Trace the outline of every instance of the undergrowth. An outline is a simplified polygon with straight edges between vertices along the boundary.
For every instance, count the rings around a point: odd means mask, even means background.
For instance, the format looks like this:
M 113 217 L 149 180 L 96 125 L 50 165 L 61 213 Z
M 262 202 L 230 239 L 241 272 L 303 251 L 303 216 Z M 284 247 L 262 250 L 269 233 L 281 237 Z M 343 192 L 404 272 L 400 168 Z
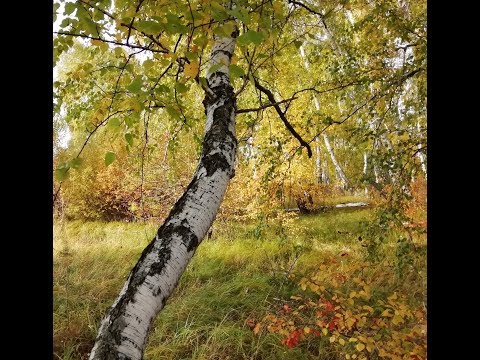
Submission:
M 399 234 L 388 230 L 376 251 L 382 255 L 378 261 L 369 261 L 365 241 L 369 235 L 363 224 L 371 220 L 374 209 L 340 209 L 316 215 L 301 216 L 286 214 L 277 219 L 252 222 L 218 222 L 214 224 L 212 235 L 201 244 L 164 309 L 156 319 L 145 354 L 144 359 L 334 359 L 379 356 L 379 350 L 368 351 L 374 344 L 365 335 L 365 349 L 359 340 L 349 343 L 346 336 L 354 337 L 352 327 L 330 329 L 326 317 L 335 313 L 326 313 L 316 318 L 316 312 L 325 311 L 327 302 L 340 308 L 336 309 L 345 325 L 346 310 L 358 322 L 355 304 L 370 306 L 357 294 L 361 291 L 358 279 L 368 284 L 372 301 L 382 300 L 397 294 L 392 314 L 402 306 L 402 322 L 396 317 L 395 325 L 400 334 L 396 339 L 384 338 L 392 344 L 403 336 L 401 330 L 413 321 L 420 326 L 424 320 L 426 286 L 424 237 L 416 238 L 414 246 L 417 251 L 405 267 L 401 278 L 396 273 Z M 54 228 L 54 359 L 87 359 L 102 317 L 120 290 L 130 270 L 155 233 L 157 226 L 151 223 L 91 222 L 56 222 Z M 321 281 L 320 288 L 312 287 L 312 281 Z M 348 344 L 345 348 L 339 341 L 340 337 Z

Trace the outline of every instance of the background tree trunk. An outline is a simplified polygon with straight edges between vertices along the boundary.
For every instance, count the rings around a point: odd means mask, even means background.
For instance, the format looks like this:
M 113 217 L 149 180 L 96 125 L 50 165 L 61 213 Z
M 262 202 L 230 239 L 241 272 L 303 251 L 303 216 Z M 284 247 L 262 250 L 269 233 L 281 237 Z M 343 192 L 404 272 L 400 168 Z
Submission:
M 324 132 L 323 137 L 326 148 L 330 156 L 335 168 L 337 177 L 340 181 L 341 185 L 344 190 L 348 188 L 348 180 L 346 176 L 336 158 L 333 149 L 327 136 Z
M 156 236 L 143 252 L 139 260 L 131 272 L 119 295 L 102 321 L 90 359 L 141 359 L 142 357 L 152 323 L 172 292 L 196 249 L 202 241 L 215 218 L 230 179 L 234 172 L 234 162 L 237 144 L 235 136 L 235 118 L 236 102 L 233 89 L 229 82 L 228 67 L 234 51 L 237 30 L 229 37 L 215 38 L 210 60 L 211 66 L 223 63 L 215 72 L 207 74 L 208 87 L 204 101 L 206 120 L 205 134 L 201 156 L 192 180 L 185 192 L 174 206 L 163 225 L 159 228 Z

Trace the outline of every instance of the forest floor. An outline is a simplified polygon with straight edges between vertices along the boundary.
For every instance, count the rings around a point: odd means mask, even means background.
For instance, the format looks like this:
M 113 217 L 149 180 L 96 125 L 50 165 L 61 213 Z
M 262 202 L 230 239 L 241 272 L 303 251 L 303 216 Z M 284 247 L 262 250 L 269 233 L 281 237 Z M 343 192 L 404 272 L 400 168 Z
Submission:
M 424 235 L 414 239 L 414 251 L 406 252 L 399 245 L 399 234 L 392 231 L 381 235 L 382 243 L 374 249 L 369 245 L 374 236 L 366 230 L 375 209 L 369 208 L 342 208 L 314 215 L 285 214 L 284 219 L 260 223 L 218 222 L 214 224 L 212 237 L 204 240 L 180 280 L 178 286 L 157 319 L 150 337 L 144 359 L 223 359 L 374 359 L 387 357 L 400 359 L 404 353 L 410 359 L 426 359 L 426 240 Z M 54 359 L 87 359 L 103 314 L 117 295 L 140 254 L 156 233 L 157 225 L 149 223 L 55 221 L 54 226 L 54 325 Z M 322 324 L 318 310 L 336 304 L 334 312 L 340 323 Z M 316 279 L 324 285 L 320 288 L 305 279 Z M 304 313 L 305 308 L 317 310 L 315 315 Z M 335 294 L 326 301 L 327 294 Z

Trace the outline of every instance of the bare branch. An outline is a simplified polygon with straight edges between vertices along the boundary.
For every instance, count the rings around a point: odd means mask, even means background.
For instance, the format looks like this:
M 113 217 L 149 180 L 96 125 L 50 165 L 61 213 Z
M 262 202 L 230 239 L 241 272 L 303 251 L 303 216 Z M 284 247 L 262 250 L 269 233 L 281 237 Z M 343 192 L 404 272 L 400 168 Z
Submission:
M 280 108 L 274 97 L 272 92 L 259 84 L 258 80 L 254 76 L 253 78 L 255 83 L 255 87 L 267 95 L 268 98 L 286 127 L 295 138 L 299 141 L 301 145 L 307 149 L 308 157 L 312 157 L 312 151 L 310 145 L 297 133 L 293 127 L 286 118 L 284 112 Z
M 278 105 L 283 103 L 292 101 L 293 100 L 298 98 L 296 97 L 291 97 L 291 98 L 279 101 L 275 103 L 266 104 L 257 108 L 254 108 L 240 109 L 236 111 L 236 114 L 251 112 L 256 112 L 267 108 L 273 106 Z
M 152 49 L 152 48 L 140 45 L 130 44 L 119 42 L 117 41 L 104 39 L 99 37 L 89 36 L 85 34 L 79 34 L 67 32 L 63 32 L 62 31 L 58 32 L 54 32 L 55 34 L 69 36 L 80 37 L 89 39 L 94 40 L 98 40 L 106 43 L 110 43 L 115 44 L 120 46 L 124 46 L 135 49 L 139 49 L 146 50 L 151 52 L 160 53 L 169 53 L 167 52 L 169 51 L 161 49 L 163 50 Z
M 108 12 L 103 9 L 102 9 L 94 4 L 89 3 L 88 1 L 80 0 L 78 1 L 84 4 L 101 12 L 113 20 L 117 20 L 116 19 L 112 14 Z

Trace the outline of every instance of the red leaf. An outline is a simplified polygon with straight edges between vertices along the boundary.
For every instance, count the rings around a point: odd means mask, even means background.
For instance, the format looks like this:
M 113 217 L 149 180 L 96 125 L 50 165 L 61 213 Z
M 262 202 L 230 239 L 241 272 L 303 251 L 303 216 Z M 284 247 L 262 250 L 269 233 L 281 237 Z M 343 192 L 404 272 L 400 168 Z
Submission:
M 328 311 L 332 311 L 334 310 L 334 306 L 331 302 L 327 301 L 326 304 L 326 310 Z
M 284 344 L 289 348 L 291 348 L 297 345 L 298 345 L 299 339 L 299 338 L 303 338 L 303 333 L 298 330 L 296 330 L 289 334 L 287 338 L 286 338 L 281 342 Z

